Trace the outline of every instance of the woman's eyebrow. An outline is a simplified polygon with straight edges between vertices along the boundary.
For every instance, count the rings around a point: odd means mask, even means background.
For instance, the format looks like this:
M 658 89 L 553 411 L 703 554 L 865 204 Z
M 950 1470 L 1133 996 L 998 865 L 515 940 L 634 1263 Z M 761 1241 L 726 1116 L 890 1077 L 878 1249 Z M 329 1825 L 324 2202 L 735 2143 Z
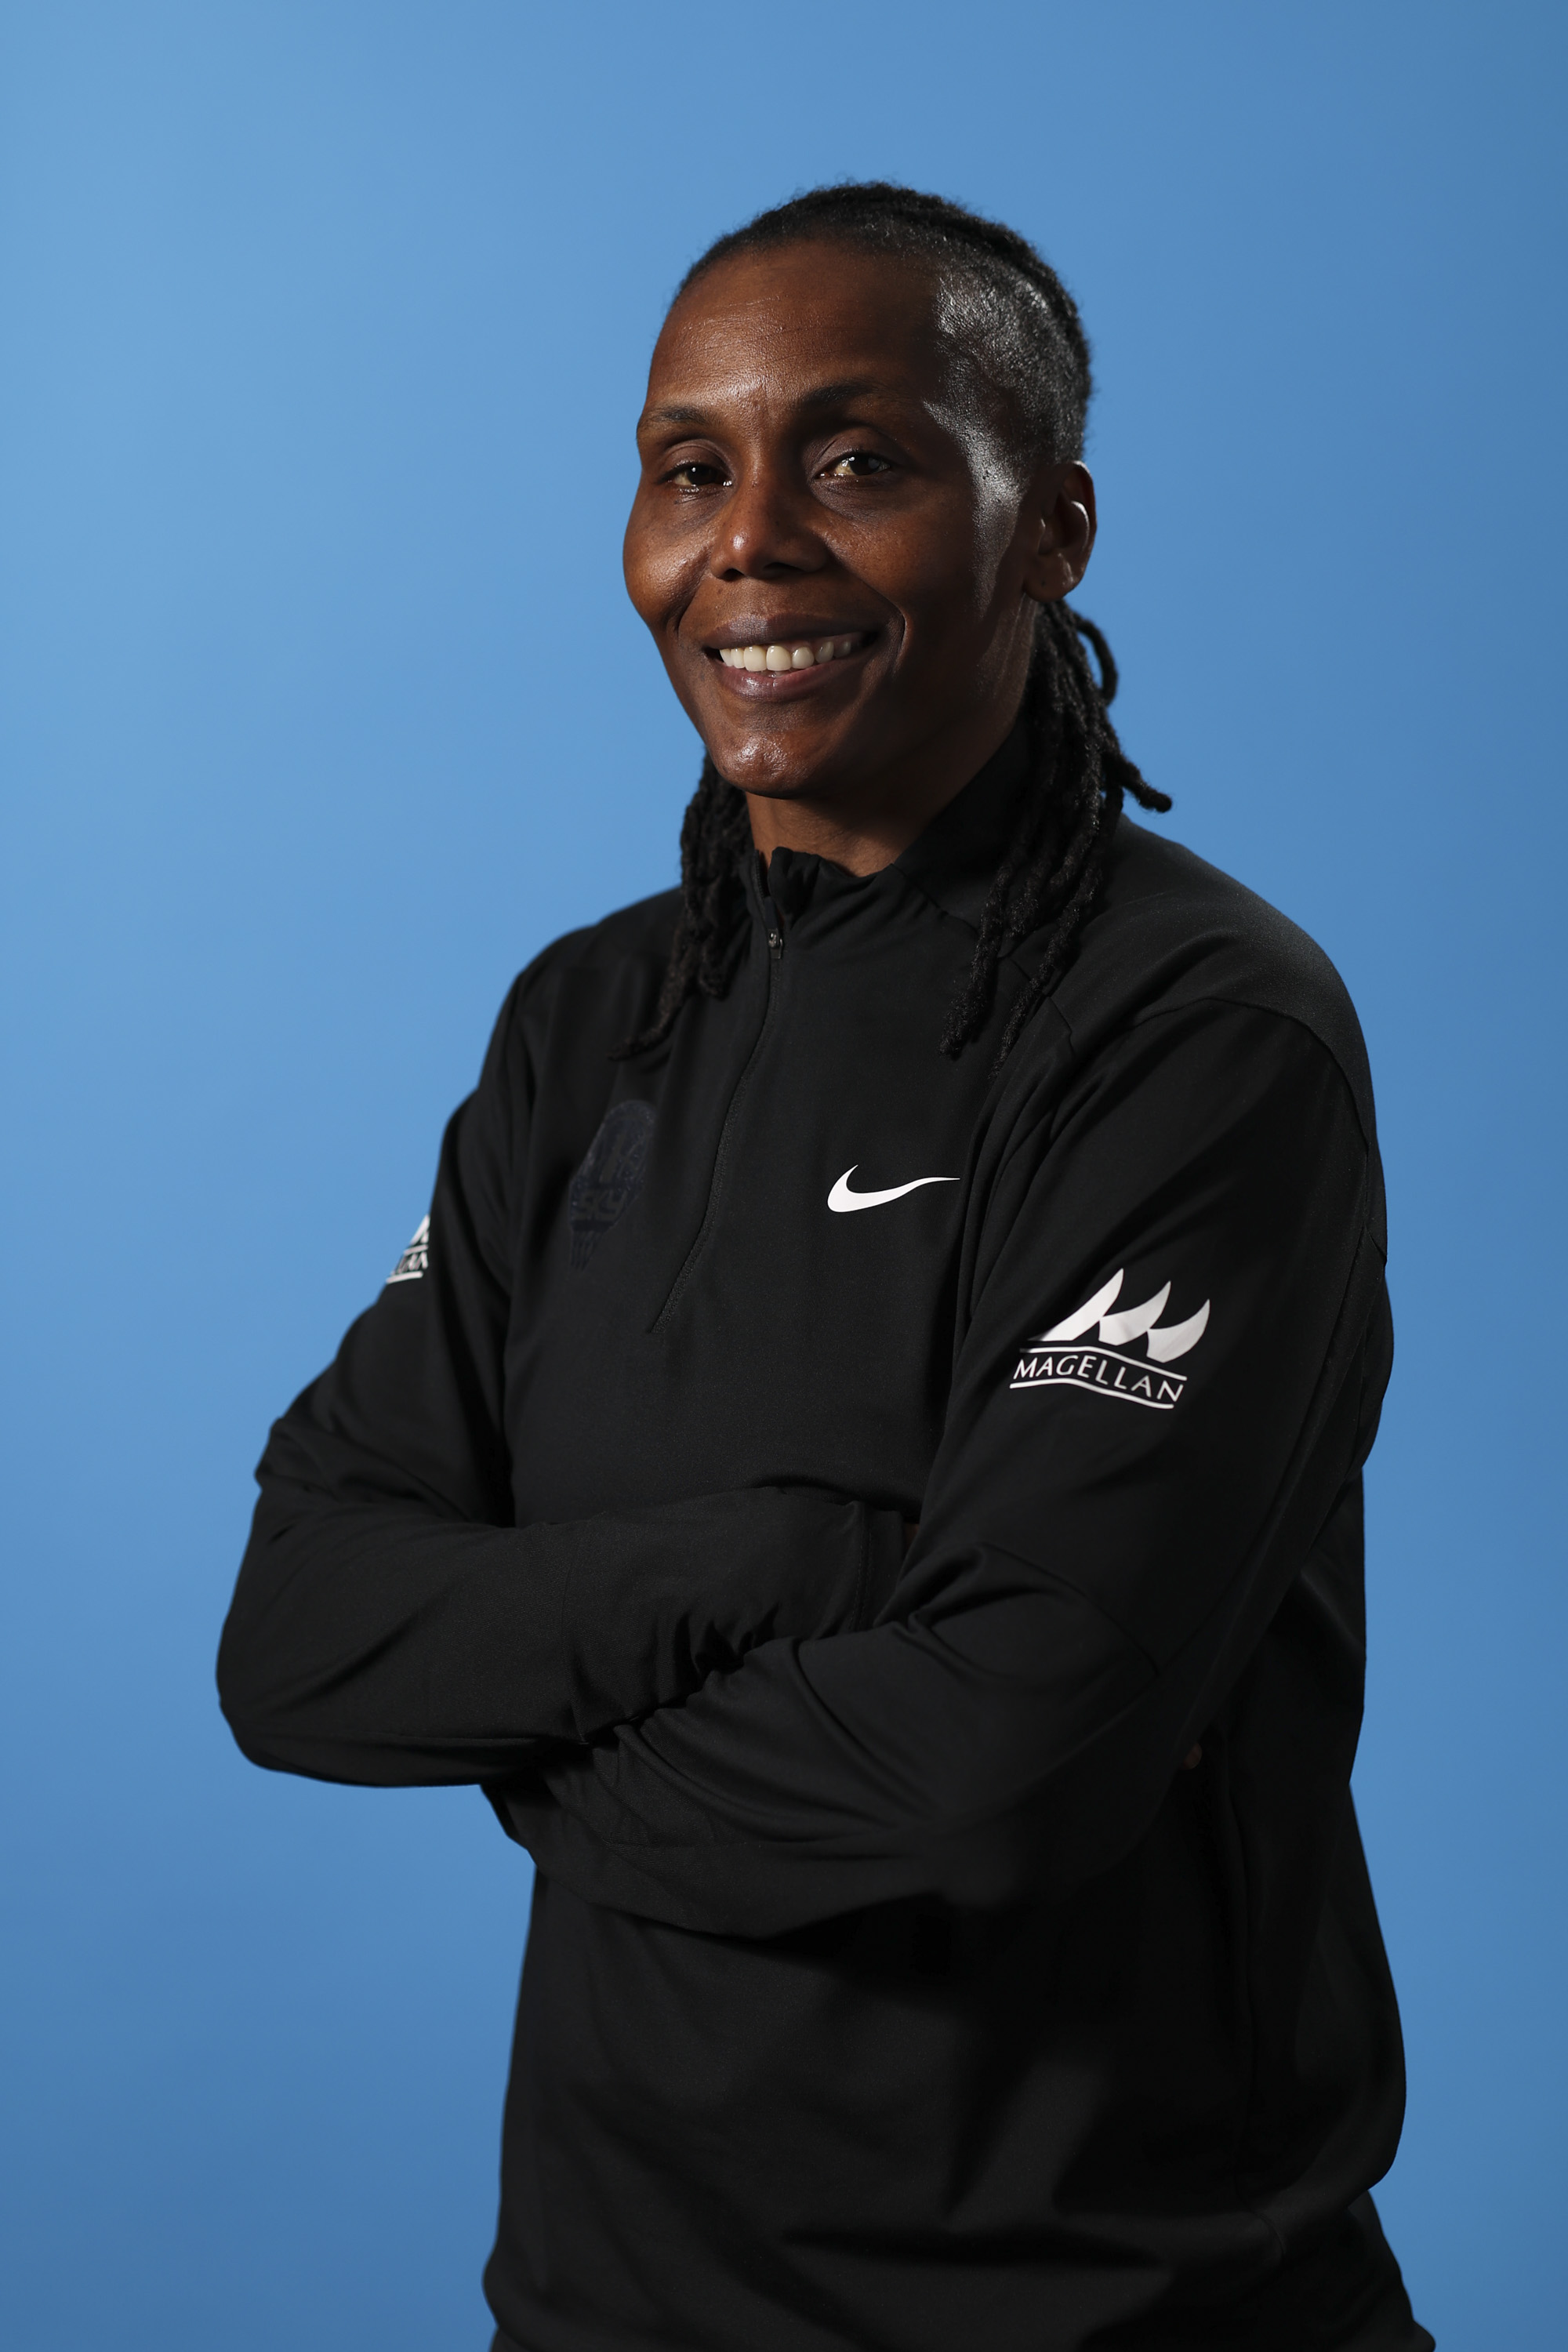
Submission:
M 823 384 L 803 394 L 790 404 L 796 410 L 809 413 L 839 406 L 856 399 L 877 395 L 896 399 L 900 396 L 891 387 L 872 379 L 856 379 Z M 668 424 L 700 426 L 711 421 L 710 411 L 683 404 L 665 404 L 645 410 L 640 425 Z
M 638 429 L 649 425 L 661 423 L 699 425 L 707 421 L 707 412 L 700 408 L 679 404 L 665 404 L 645 410 L 639 421 Z
M 890 388 L 869 379 L 859 379 L 830 383 L 817 387 L 801 396 L 795 406 L 807 411 L 841 405 L 851 401 L 879 394 L 887 395 Z

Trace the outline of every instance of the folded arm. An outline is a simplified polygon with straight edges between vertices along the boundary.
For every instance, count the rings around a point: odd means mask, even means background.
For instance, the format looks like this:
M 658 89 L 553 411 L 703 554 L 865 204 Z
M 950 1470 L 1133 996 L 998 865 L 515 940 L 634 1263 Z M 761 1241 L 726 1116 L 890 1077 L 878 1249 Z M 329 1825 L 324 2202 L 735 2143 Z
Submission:
M 389 1285 L 347 1335 L 336 1360 L 275 1426 L 258 1475 L 262 1493 L 219 1653 L 219 1696 L 239 1746 L 257 1763 L 327 1779 L 372 1783 L 462 1782 L 513 1771 L 678 1700 L 763 1640 L 833 1633 L 870 1620 L 895 1579 L 903 1547 L 899 1515 L 814 1489 L 760 1488 L 553 1525 L 515 1526 L 500 1401 L 510 1286 L 507 1214 L 527 1093 L 503 1013 L 479 1090 L 452 1118 L 442 1148 L 424 1270 Z
M 1340 1072 L 1309 1033 L 1277 1015 L 1210 1005 L 1142 1024 L 1089 1079 L 1048 1129 L 1021 1140 L 989 1203 L 945 1432 L 908 1563 L 876 1626 L 859 1633 L 763 1642 L 689 1696 L 491 1793 L 503 1820 L 545 1868 L 593 1900 L 706 1931 L 768 1935 L 865 1904 L 932 1891 L 960 1904 L 989 1905 L 1106 1869 L 1135 1843 L 1292 1581 L 1371 1441 L 1387 1338 L 1381 1252 L 1371 1222 L 1371 1157 Z

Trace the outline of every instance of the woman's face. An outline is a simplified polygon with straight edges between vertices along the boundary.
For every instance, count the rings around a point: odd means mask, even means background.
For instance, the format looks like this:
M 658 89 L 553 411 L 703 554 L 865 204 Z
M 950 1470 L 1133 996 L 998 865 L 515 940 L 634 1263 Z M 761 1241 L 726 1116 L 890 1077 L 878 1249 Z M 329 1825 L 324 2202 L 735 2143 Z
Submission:
M 1031 476 L 1009 451 L 994 402 L 938 329 L 938 288 L 923 268 L 815 242 L 734 258 L 713 268 L 672 309 L 654 353 L 638 439 L 642 470 L 624 546 L 631 600 L 655 635 L 673 686 L 722 775 L 755 795 L 826 804 L 950 772 L 949 797 L 1007 735 L 1028 670 L 1034 603 L 1068 593 L 1086 566 L 1094 534 L 1092 483 L 1081 465 L 1042 466 Z

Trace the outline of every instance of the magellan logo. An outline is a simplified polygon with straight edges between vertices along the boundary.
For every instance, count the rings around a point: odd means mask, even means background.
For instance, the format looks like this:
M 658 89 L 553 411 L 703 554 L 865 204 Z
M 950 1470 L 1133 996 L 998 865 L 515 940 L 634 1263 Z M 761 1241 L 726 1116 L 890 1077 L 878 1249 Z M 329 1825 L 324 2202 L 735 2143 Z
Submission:
M 427 1214 L 421 1221 L 408 1245 L 402 1254 L 387 1280 L 388 1285 L 421 1279 L 427 1270 L 429 1259 L 430 1218 Z
M 1157 1321 L 1170 1297 L 1171 1283 L 1139 1306 L 1110 1313 L 1121 1291 L 1124 1271 L 1119 1271 L 1082 1307 L 1047 1332 L 1026 1342 L 1009 1386 L 1015 1390 L 1066 1384 L 1159 1411 L 1171 1412 L 1183 1393 L 1188 1376 L 1164 1369 L 1195 1346 L 1206 1328 L 1211 1306 L 1208 1299 L 1186 1320 L 1160 1328 Z M 1146 1357 L 1126 1352 L 1142 1339 Z M 1087 1344 L 1083 1337 L 1098 1323 L 1096 1341 Z

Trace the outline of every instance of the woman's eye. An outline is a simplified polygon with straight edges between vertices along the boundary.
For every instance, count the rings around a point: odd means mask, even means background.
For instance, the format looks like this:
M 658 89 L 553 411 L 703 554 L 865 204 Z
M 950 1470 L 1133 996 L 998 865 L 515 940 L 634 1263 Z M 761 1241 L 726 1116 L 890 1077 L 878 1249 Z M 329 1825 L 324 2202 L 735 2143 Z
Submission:
M 722 468 L 708 461 L 691 460 L 676 467 L 666 478 L 676 487 L 687 490 L 704 489 L 722 483 L 728 478 Z
M 825 478 L 843 480 L 867 478 L 876 472 L 890 470 L 889 461 L 868 451 L 856 450 L 843 454 L 823 469 Z

